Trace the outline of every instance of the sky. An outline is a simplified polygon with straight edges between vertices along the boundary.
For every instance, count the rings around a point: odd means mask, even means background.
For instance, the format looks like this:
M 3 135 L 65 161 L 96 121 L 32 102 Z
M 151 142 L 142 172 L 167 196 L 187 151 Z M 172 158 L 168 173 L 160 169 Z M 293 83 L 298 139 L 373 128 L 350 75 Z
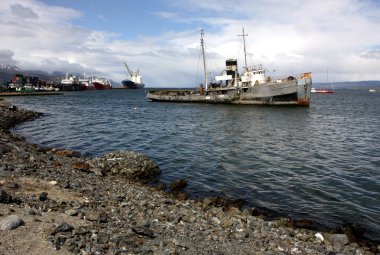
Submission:
M 380 0 L 233 0 L 107 0 L 1 0 L 0 11 L 0 64 L 13 65 L 29 70 L 57 71 L 102 76 L 119 83 L 128 76 L 124 61 L 133 70 L 139 69 L 146 87 L 197 87 L 203 78 L 200 54 L 200 35 L 203 28 L 207 68 L 210 78 L 223 72 L 226 59 L 236 58 L 241 71 L 244 64 L 243 37 L 240 36 L 244 27 L 248 66 L 262 64 L 267 71 L 267 75 L 277 77 L 312 72 L 314 82 L 380 80 Z

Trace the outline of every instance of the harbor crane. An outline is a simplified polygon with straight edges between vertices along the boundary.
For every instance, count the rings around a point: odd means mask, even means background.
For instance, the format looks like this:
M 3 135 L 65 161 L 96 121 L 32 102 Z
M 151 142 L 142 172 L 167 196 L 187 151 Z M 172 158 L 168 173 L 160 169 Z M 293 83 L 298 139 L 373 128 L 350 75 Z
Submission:
M 124 64 L 128 72 L 131 77 L 136 76 L 140 75 L 139 74 L 139 69 L 135 72 L 131 71 L 129 67 L 125 61 Z

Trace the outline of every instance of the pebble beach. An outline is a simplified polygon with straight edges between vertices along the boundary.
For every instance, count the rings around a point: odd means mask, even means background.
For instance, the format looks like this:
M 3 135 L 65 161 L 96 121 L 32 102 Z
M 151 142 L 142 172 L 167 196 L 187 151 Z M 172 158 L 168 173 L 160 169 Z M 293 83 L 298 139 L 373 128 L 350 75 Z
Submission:
M 358 254 L 380 254 L 380 244 L 358 239 L 352 229 L 344 228 L 323 232 L 308 228 L 307 222 L 295 222 L 288 219 L 267 220 L 261 215 L 256 215 L 254 208 L 250 209 L 240 210 L 241 202 L 215 197 L 209 197 L 195 200 L 189 199 L 183 189 L 186 185 L 187 180 L 178 180 L 170 184 L 147 185 L 151 177 L 157 177 L 160 173 L 160 167 L 146 155 L 130 151 L 118 151 L 106 154 L 101 157 L 87 158 L 81 157 L 81 153 L 60 148 L 44 148 L 28 143 L 24 138 L 11 133 L 10 128 L 19 123 L 42 117 L 42 114 L 15 107 L 0 98 L 0 254 L 163 254 Z

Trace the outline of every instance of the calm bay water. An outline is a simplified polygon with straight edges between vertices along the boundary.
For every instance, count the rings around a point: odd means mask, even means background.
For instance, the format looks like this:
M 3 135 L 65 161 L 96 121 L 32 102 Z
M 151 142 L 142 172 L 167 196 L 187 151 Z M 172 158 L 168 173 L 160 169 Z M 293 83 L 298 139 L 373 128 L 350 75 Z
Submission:
M 358 223 L 367 229 L 366 236 L 380 242 L 380 93 L 370 93 L 366 90 L 337 90 L 335 94 L 327 95 L 313 94 L 311 107 L 274 107 L 162 103 L 145 101 L 145 90 L 111 90 L 107 91 L 91 91 L 69 92 L 62 96 L 11 98 L 13 104 L 45 113 L 44 117 L 32 122 L 28 122 L 15 127 L 14 132 L 24 135 L 29 141 L 43 146 L 67 148 L 81 151 L 84 156 L 98 156 L 116 150 L 133 150 L 146 153 L 159 164 L 162 171 L 160 180 L 167 183 L 182 177 L 189 181 L 188 191 L 193 197 L 214 194 L 225 194 L 231 197 L 244 198 L 253 206 L 265 207 L 295 218 L 312 218 L 323 225 L 331 227 L 349 223 Z

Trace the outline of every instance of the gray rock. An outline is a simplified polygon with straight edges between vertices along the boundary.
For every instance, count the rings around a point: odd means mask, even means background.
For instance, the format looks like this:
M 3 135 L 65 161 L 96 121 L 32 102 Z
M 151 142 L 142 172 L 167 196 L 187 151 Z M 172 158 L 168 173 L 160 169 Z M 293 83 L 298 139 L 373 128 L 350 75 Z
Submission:
M 0 230 L 12 230 L 17 228 L 20 226 L 25 224 L 24 222 L 19 216 L 15 215 L 11 215 L 5 218 L 0 221 Z
M 143 226 L 134 226 L 136 227 L 132 227 L 133 232 L 138 233 L 136 234 L 147 236 L 152 238 L 155 237 L 154 232 L 148 228 Z
M 12 201 L 12 196 L 7 193 L 6 191 L 2 190 L 0 190 L 0 203 L 5 203 L 3 204 L 11 203 Z
M 14 182 L 9 182 L 11 183 L 7 183 L 5 186 L 10 189 L 18 189 L 20 187 L 18 183 Z
M 131 151 L 118 151 L 107 154 L 100 158 L 96 158 L 89 161 L 92 170 L 94 168 L 99 175 L 99 168 L 101 173 L 105 172 L 109 172 L 115 175 L 122 175 L 134 178 L 139 178 L 150 177 L 155 176 L 161 172 L 158 165 L 146 155 L 144 154 Z
M 48 198 L 48 193 L 46 192 L 42 192 L 41 194 L 40 192 L 39 199 L 41 201 L 46 201 Z
M 178 179 L 178 180 L 173 181 L 170 185 L 171 190 L 174 191 L 180 191 L 184 189 L 187 185 L 188 184 L 186 180 L 182 179 Z
M 65 211 L 65 214 L 72 216 L 77 216 L 78 214 L 77 210 L 73 209 L 69 209 Z
M 333 235 L 329 236 L 329 241 L 334 245 L 345 245 L 349 243 L 349 242 L 348 238 L 346 234 L 331 234 Z
M 100 233 L 99 233 L 96 239 L 98 244 L 104 244 L 109 243 L 107 242 L 111 239 L 110 238 L 109 234 L 102 232 Z
M 75 228 L 69 224 L 65 222 L 62 222 L 60 223 L 56 226 L 56 231 L 59 232 L 69 232 L 73 230 Z
M 103 223 L 108 221 L 108 215 L 104 210 L 101 210 L 97 211 L 87 211 L 86 214 L 86 219 L 90 221 L 103 222 Z

